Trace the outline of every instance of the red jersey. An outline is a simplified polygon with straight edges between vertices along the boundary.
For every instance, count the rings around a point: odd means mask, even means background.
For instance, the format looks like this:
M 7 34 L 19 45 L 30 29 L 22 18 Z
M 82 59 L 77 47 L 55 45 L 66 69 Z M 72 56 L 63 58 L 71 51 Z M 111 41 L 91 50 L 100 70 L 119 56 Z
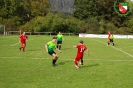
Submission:
M 108 39 L 110 39 L 111 33 L 108 33 Z
M 87 48 L 85 45 L 81 44 L 77 45 L 78 50 L 77 53 L 78 54 L 83 54 L 84 52 Z
M 21 39 L 21 43 L 25 43 L 26 39 L 27 39 L 29 38 L 25 35 L 23 33 L 20 37 Z

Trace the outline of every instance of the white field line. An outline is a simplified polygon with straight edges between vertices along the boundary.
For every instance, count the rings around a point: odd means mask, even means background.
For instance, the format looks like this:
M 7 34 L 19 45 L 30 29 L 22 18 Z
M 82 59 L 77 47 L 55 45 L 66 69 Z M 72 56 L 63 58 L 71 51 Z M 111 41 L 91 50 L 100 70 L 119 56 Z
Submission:
M 39 60 L 46 60 L 50 59 L 51 60 L 53 58 L 36 58 L 30 57 L 32 58 L 26 57 L 0 57 L 2 59 L 26 59 Z M 133 60 L 112 60 L 98 59 L 83 59 L 86 61 L 101 61 L 114 62 L 133 62 Z M 59 58 L 59 60 L 69 61 L 73 61 L 75 59 L 65 59 Z
M 14 46 L 19 44 L 20 43 L 16 43 L 9 46 Z
M 9 46 L 14 46 L 19 44 L 21 43 L 16 43 Z M 33 39 L 28 39 L 27 41 L 31 40 L 35 40 Z
M 110 46 L 113 48 L 119 51 L 120 51 L 125 54 L 131 57 L 133 57 L 133 55 L 130 54 L 120 49 L 115 47 L 116 46 Z M 106 45 L 107 44 L 103 42 L 98 40 L 94 40 L 101 43 L 102 43 Z

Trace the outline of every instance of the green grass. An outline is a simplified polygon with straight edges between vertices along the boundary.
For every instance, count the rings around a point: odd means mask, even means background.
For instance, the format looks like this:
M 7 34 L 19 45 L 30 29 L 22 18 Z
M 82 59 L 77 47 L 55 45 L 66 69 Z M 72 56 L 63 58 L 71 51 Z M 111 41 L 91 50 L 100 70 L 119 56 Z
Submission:
M 52 57 L 48 54 L 46 52 L 44 45 L 52 39 L 52 36 L 39 36 L 41 35 L 34 36 L 30 36 L 29 34 L 29 40 L 27 41 L 26 52 L 19 51 L 18 47 L 22 44 L 18 44 L 19 38 L 19 36 L 0 36 L 0 88 L 132 88 L 133 86 L 133 40 L 131 39 L 115 39 L 115 46 L 109 45 L 111 46 L 106 46 L 106 39 L 98 39 L 84 38 L 80 38 L 77 36 L 64 36 L 65 40 L 63 43 L 62 48 L 62 53 L 59 53 L 56 51 L 59 57 L 56 67 L 52 67 L 51 63 L 52 61 Z M 73 61 L 76 55 L 77 49 L 72 47 L 73 45 L 77 44 L 80 39 L 84 40 L 84 44 L 88 47 L 89 51 L 89 55 L 88 57 L 85 51 L 84 60 L 84 64 L 80 69 L 76 69 L 74 65 Z

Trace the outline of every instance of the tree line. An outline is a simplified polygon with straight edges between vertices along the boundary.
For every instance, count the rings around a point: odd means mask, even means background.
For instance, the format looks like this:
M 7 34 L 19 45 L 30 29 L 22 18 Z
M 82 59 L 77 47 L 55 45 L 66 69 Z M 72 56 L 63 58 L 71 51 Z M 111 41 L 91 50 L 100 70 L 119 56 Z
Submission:
M 71 1 L 73 0 L 55 0 L 54 2 L 58 1 L 58 5 L 57 3 L 53 3 L 52 0 L 0 0 L 0 25 L 5 25 L 6 27 L 6 31 L 17 31 L 21 28 L 23 31 L 32 32 L 52 32 L 56 33 L 59 31 L 69 33 L 86 33 L 105 34 L 109 30 L 115 34 L 133 34 L 133 14 L 131 11 L 128 15 L 124 16 L 121 16 L 117 14 L 115 10 L 119 9 L 118 4 L 118 2 L 124 2 L 128 1 L 128 11 L 133 9 L 129 9 L 133 4 L 133 3 L 131 4 L 130 0 L 116 0 L 116 6 L 115 8 L 114 2 L 115 4 L 115 0 L 74 0 L 74 2 Z M 53 8 L 57 8 L 57 7 L 60 9 L 53 10 Z M 67 11 L 71 13 L 72 14 L 66 14 Z M 73 6 L 75 8 L 72 10 Z M 52 8 L 52 13 L 51 11 Z

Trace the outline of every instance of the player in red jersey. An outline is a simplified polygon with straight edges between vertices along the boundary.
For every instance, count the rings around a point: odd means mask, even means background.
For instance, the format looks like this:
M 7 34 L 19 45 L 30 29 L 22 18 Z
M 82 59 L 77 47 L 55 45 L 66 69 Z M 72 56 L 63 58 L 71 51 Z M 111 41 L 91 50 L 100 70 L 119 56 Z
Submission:
M 81 61 L 81 65 L 83 65 L 83 58 L 84 52 L 86 49 L 88 55 L 88 48 L 84 45 L 82 40 L 78 41 L 81 43 L 75 46 L 74 44 L 74 47 L 78 48 L 77 55 L 74 60 L 74 63 L 77 69 L 79 68 L 79 67 L 78 63 L 80 59 Z
M 23 45 L 19 48 L 21 52 L 21 50 L 22 48 L 24 53 L 26 45 L 26 39 L 27 41 L 28 37 L 25 33 L 24 31 L 22 35 L 20 35 L 20 39 L 19 42 Z
M 109 30 L 108 32 L 108 36 L 107 41 L 107 47 L 109 45 L 110 39 L 111 34 Z

